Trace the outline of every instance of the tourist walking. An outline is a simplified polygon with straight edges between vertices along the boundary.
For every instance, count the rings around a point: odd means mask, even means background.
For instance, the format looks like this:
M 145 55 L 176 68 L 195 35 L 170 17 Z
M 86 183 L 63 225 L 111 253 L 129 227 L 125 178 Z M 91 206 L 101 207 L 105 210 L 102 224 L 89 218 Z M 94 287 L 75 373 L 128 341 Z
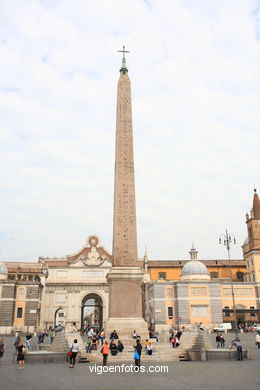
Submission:
M 3 355 L 5 351 L 5 347 L 4 340 L 2 337 L 0 340 L 0 362 L 1 362 Z
M 18 349 L 18 346 L 21 339 L 20 340 L 20 336 L 17 336 L 14 343 L 14 346 L 17 352 Z
M 257 333 L 256 336 L 256 344 L 258 347 L 259 349 L 260 347 L 260 333 Z
M 103 366 L 106 366 L 107 365 L 107 361 L 109 352 L 109 348 L 108 341 L 106 340 L 103 345 L 101 349 L 101 353 L 103 354 Z
M 79 352 L 79 347 L 77 339 L 74 339 L 74 341 L 71 347 L 71 352 L 72 352 L 70 356 L 70 364 L 69 368 L 74 368 L 76 360 L 77 353 Z
M 243 360 L 243 355 L 242 346 L 240 342 L 240 339 L 238 338 L 234 339 L 236 340 L 231 341 L 230 350 L 231 350 L 233 346 L 237 349 L 237 359 L 238 361 Z
M 136 342 L 136 346 L 135 344 L 134 349 L 135 350 L 138 352 L 139 358 L 138 364 L 140 368 L 141 359 L 142 349 L 142 345 L 139 338 L 138 340 L 137 338 Z
M 220 334 L 217 334 L 216 338 L 217 348 L 220 348 L 221 346 L 221 338 Z
M 17 355 L 18 368 L 20 369 L 24 369 L 25 365 L 25 348 L 24 344 L 20 338 L 17 349 L 18 354 Z

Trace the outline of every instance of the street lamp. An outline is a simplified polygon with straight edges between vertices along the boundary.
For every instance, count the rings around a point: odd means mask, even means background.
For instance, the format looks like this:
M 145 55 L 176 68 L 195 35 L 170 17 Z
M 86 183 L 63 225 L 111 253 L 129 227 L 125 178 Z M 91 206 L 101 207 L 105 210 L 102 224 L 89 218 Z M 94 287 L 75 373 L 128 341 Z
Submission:
M 230 244 L 236 244 L 236 240 L 234 236 L 233 235 L 228 233 L 227 228 L 225 234 L 221 234 L 219 238 L 219 244 L 221 244 L 225 245 L 227 249 L 229 262 L 230 274 L 231 291 L 232 295 L 233 307 L 234 315 L 235 325 L 236 339 L 237 337 L 238 332 L 237 319 L 237 315 L 235 303 L 234 289 L 233 285 L 232 272 L 230 254 Z

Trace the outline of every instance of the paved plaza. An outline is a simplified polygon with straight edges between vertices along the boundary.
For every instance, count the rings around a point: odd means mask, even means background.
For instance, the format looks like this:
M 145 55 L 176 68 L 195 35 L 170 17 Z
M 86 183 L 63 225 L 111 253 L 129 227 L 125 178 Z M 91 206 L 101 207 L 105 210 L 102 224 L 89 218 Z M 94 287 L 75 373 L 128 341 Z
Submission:
M 254 344 L 255 335 L 251 334 L 241 335 L 241 339 L 245 347 L 250 347 L 252 354 L 252 360 L 239 362 L 235 361 L 184 362 L 173 362 L 169 363 L 161 362 L 152 363 L 158 365 L 164 365 L 168 367 L 168 373 L 155 373 L 148 372 L 150 365 L 147 363 L 143 364 L 147 372 L 143 373 L 103 373 L 99 375 L 95 370 L 91 373 L 90 368 L 94 365 L 84 364 L 77 364 L 74 369 L 69 369 L 66 363 L 59 363 L 41 364 L 39 363 L 27 364 L 24 370 L 18 370 L 16 363 L 12 363 L 13 346 L 14 338 L 10 337 L 6 338 L 7 349 L 0 366 L 1 388 L 11 390 L 19 388 L 19 390 L 72 390 L 82 389 L 105 390 L 119 389 L 130 390 L 138 388 L 151 390 L 156 389 L 171 389 L 184 390 L 188 389 L 199 390 L 239 389 L 256 390 L 260 390 L 260 376 L 259 372 L 260 356 L 260 349 L 258 350 Z M 232 339 L 232 334 L 226 335 L 227 342 Z M 212 335 L 213 342 L 216 335 Z M 100 354 L 100 363 L 102 357 Z

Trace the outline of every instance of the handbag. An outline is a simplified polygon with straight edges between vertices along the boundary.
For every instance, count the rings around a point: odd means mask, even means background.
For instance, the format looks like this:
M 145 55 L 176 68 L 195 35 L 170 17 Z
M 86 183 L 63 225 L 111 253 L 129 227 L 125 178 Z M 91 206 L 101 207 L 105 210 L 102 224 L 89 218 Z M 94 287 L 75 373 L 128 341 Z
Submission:
M 135 351 L 134 354 L 134 360 L 139 360 L 140 358 L 140 357 L 137 351 Z
M 71 346 L 70 350 L 67 354 L 67 356 L 72 356 L 72 350 L 73 346 Z

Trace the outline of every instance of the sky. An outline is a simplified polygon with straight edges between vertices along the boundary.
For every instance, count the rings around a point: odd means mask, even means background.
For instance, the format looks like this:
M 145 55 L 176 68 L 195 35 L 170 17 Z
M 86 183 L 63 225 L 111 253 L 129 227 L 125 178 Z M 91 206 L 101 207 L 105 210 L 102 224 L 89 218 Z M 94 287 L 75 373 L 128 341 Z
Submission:
M 84 246 L 89 235 L 94 234 L 99 236 L 101 244 L 110 252 L 112 247 L 116 98 L 116 91 L 122 54 L 117 52 L 124 44 L 131 52 L 126 56 L 132 87 L 133 123 L 135 163 L 138 244 L 138 253 L 141 258 L 147 247 L 148 259 L 187 259 L 193 242 L 201 259 L 227 259 L 226 247 L 218 244 L 219 237 L 226 229 L 236 237 L 237 244 L 231 246 L 231 258 L 242 259 L 242 245 L 247 233 L 245 214 L 251 210 L 254 186 L 260 194 L 260 50 L 260 0 L 221 0 L 216 2 L 204 0 L 94 0 L 0 0 L 0 261 L 37 261 L 39 256 L 60 257 L 74 253 Z

